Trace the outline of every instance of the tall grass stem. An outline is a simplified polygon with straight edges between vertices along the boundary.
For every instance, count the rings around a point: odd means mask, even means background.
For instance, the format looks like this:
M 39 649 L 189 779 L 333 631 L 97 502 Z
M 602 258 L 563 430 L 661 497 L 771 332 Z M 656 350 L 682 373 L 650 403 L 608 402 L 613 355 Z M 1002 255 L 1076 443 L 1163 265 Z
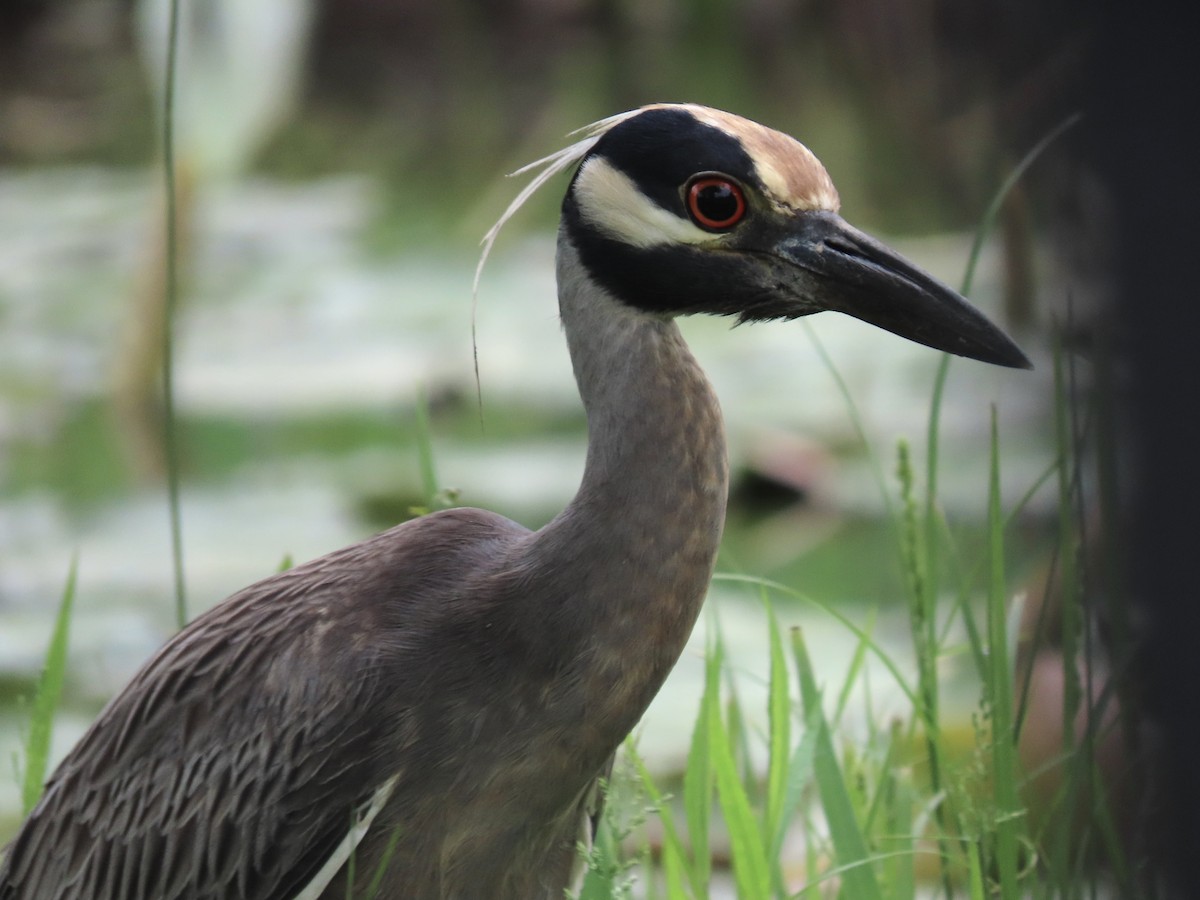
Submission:
M 989 576 L 987 593 L 989 669 L 986 681 L 987 699 L 991 717 L 992 758 L 996 840 L 995 862 L 1002 898 L 1016 900 L 1020 896 L 1018 882 L 1018 819 L 1022 813 L 1016 787 L 1020 779 L 1017 760 L 1012 696 L 1013 676 L 1010 659 L 1006 580 L 1004 566 L 1004 523 L 1000 487 L 999 443 L 996 411 L 993 405 L 991 417 L 991 458 L 988 497 Z
M 164 421 L 164 443 L 176 619 L 181 629 L 188 621 L 180 500 L 180 473 L 174 383 L 174 327 L 178 298 L 178 223 L 175 144 L 175 90 L 179 33 L 179 0 L 171 0 L 168 27 L 163 116 L 163 145 L 166 217 L 165 309 L 163 334 L 162 379 Z

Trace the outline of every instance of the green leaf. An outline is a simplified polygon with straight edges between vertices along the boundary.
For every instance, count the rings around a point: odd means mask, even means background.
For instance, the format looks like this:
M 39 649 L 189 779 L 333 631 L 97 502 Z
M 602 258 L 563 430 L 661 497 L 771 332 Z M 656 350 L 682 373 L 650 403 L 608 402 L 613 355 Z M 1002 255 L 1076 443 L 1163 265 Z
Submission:
M 787 782 L 789 763 L 791 704 L 788 692 L 788 674 L 779 625 L 768 599 L 764 598 L 769 631 L 770 670 L 768 692 L 768 770 L 764 829 L 772 848 L 781 847 L 783 834 L 786 830 L 785 804 L 787 796 Z
M 685 868 L 693 887 L 695 898 L 707 898 L 707 878 L 701 879 L 695 865 L 688 870 L 683 863 L 688 857 L 686 848 L 679 834 L 671 808 L 655 784 L 652 777 L 633 744 L 632 738 L 626 741 L 626 752 L 633 765 L 653 807 L 658 813 L 664 829 L 663 854 L 664 863 L 667 873 L 668 898 L 686 897 L 680 874 Z M 705 872 L 710 863 L 705 855 Z
M 415 431 L 419 470 L 423 492 L 430 509 L 436 509 L 437 497 L 440 490 L 432 444 L 432 429 L 430 423 L 427 400 L 423 389 L 418 388 L 414 401 Z
M 815 719 L 816 744 L 814 752 L 814 771 L 843 883 L 843 895 L 858 900 L 882 900 L 882 894 L 871 865 L 867 841 L 857 821 L 843 774 L 838 761 L 809 656 L 800 629 L 792 629 L 793 651 L 796 662 L 803 704 L 807 715 Z
M 690 842 L 692 864 L 688 872 L 697 897 L 706 895 L 711 876 L 710 821 L 712 802 L 713 779 L 711 762 L 709 717 L 719 701 L 719 672 L 721 653 L 719 642 L 709 646 L 706 661 L 705 686 L 691 740 L 687 766 L 684 775 L 683 798 Z
M 77 557 L 71 563 L 43 668 L 37 684 L 28 736 L 25 746 L 25 766 L 22 795 L 24 813 L 28 814 L 36 804 L 41 794 L 48 764 L 53 725 L 61 696 L 67 664 L 70 625 L 76 588 L 77 570 Z
M 732 864 L 739 900 L 767 900 L 771 893 L 771 880 L 763 837 L 736 764 L 729 735 L 720 714 L 718 697 L 706 693 L 709 744 L 718 795 L 730 837 Z
M 1013 674 L 1010 662 L 1003 534 L 1004 520 L 1001 506 L 999 452 L 996 412 L 993 406 L 991 418 L 991 457 L 988 502 L 990 576 L 988 586 L 988 639 L 990 667 L 986 688 L 992 716 L 992 749 L 994 802 L 996 807 L 996 861 L 1002 896 L 1008 900 L 1019 897 L 1018 876 L 1018 819 L 1022 811 L 1016 790 L 1020 775 L 1016 758 L 1013 710 Z
M 746 583 L 760 586 L 815 606 L 833 618 L 867 645 L 872 653 L 888 671 L 897 686 L 914 706 L 918 703 L 916 694 L 896 662 L 881 645 L 872 639 L 869 633 L 862 628 L 845 614 L 828 603 L 794 589 L 780 582 L 755 576 L 749 576 L 732 573 L 717 573 L 713 578 L 713 582 Z

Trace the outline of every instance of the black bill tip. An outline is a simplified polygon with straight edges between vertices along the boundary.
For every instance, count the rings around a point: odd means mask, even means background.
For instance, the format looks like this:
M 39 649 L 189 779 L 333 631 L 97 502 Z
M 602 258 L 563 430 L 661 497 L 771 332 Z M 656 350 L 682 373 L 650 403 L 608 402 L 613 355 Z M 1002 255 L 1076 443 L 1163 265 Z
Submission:
M 779 254 L 820 282 L 820 289 L 809 296 L 823 308 L 847 314 L 918 343 L 953 354 L 1005 367 L 1031 369 L 1033 364 L 1011 338 L 959 294 L 878 241 L 849 225 L 835 213 L 821 211 L 804 214 L 797 228 L 779 249 Z

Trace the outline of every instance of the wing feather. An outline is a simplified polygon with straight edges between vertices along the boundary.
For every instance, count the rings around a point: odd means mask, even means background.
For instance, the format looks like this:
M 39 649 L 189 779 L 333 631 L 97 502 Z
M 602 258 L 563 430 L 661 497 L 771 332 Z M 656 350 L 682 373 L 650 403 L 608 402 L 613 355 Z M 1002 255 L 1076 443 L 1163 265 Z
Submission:
M 396 785 L 405 720 L 400 687 L 382 676 L 397 671 L 395 654 L 405 646 L 403 622 L 434 615 L 454 569 L 483 542 L 516 538 L 528 532 L 507 520 L 472 510 L 455 510 L 402 525 L 372 539 L 253 585 L 205 614 L 165 645 L 103 712 L 47 783 L 45 794 L 0 862 L 0 898 L 121 898 L 125 900 L 293 900 L 342 846 L 352 850 L 360 836 L 346 840 L 356 823 L 363 831 L 378 811 L 370 802 Z

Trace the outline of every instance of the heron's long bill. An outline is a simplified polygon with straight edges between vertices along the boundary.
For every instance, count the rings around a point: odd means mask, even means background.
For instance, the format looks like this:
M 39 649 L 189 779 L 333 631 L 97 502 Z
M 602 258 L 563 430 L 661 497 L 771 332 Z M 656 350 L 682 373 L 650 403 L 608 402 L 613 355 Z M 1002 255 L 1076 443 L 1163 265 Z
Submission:
M 797 227 L 775 249 L 776 254 L 822 282 L 821 305 L 854 317 L 926 346 L 993 364 L 1017 368 L 1033 367 L 1018 345 L 961 296 L 879 242 L 845 222 L 838 214 L 822 211 L 812 211 L 797 216 Z

